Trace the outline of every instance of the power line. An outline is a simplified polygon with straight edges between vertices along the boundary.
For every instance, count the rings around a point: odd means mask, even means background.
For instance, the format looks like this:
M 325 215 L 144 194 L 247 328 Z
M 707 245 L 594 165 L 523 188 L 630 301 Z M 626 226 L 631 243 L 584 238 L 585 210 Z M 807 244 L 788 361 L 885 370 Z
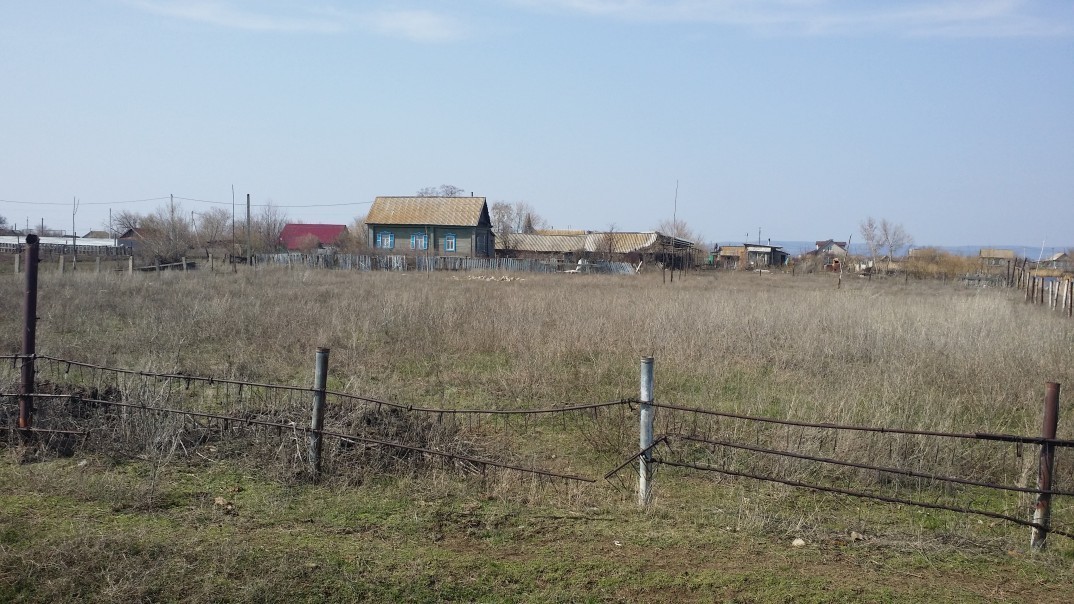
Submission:
M 167 195 L 162 197 L 148 198 L 142 199 L 115 201 L 97 202 L 87 202 L 79 201 L 79 205 L 112 205 L 144 202 L 165 200 L 170 198 Z M 16 200 L 0 199 L 0 202 L 27 205 L 71 206 L 71 204 L 67 202 L 24 201 Z
M 338 207 L 370 205 L 373 201 L 363 201 L 359 202 L 349 202 L 318 204 L 294 205 L 279 205 L 270 203 L 264 204 L 250 204 L 254 207 L 273 207 L 285 209 L 294 209 L 328 207 Z M 170 196 L 128 200 L 92 202 L 79 202 L 80 205 L 113 205 L 144 202 L 168 200 Z M 71 203 L 65 202 L 28 201 L 0 199 L 0 202 L 14 204 L 38 206 L 62 206 L 69 207 Z M 181 197 L 176 195 L 174 199 L 179 200 L 220 205 L 230 205 L 231 202 Z
M 318 204 L 292 205 L 280 205 L 272 203 L 262 204 L 251 204 L 252 207 L 271 207 L 288 209 L 326 207 L 341 207 L 348 206 L 369 205 L 373 201 L 365 201 L 361 202 L 349 202 Z M 231 202 L 190 198 L 189 198 L 176 196 L 175 199 L 179 200 L 222 205 L 230 205 Z

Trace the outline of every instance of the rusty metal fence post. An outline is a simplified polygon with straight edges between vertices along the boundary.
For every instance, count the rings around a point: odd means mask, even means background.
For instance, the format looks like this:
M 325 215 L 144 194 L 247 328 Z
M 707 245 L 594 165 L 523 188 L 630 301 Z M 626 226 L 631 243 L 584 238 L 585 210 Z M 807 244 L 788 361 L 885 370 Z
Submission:
M 36 329 L 39 249 L 39 237 L 30 233 L 26 238 L 25 266 L 26 280 L 23 339 L 20 374 L 19 405 L 17 425 L 19 429 L 30 431 L 33 424 L 35 380 Z
M 313 392 L 313 403 L 311 417 L 311 430 L 308 435 L 308 462 L 310 475 L 315 480 L 319 478 L 321 469 L 322 435 L 328 368 L 329 348 L 317 348 Z
M 639 442 L 641 454 L 639 458 L 639 476 L 638 505 L 644 507 L 648 505 L 651 499 L 651 472 L 654 414 L 652 403 L 654 399 L 654 358 L 644 356 L 641 360 L 640 373 L 640 391 L 639 402 L 640 438 Z
M 1044 528 L 1033 527 L 1031 534 L 1031 549 L 1036 550 L 1041 550 L 1045 547 L 1048 530 L 1050 526 L 1050 515 L 1051 493 L 1039 493 L 1033 515 L 1033 522 Z M 1047 382 L 1046 387 L 1043 421 L 1041 436 L 1045 439 L 1055 439 L 1057 431 L 1060 387 L 1060 383 L 1052 382 Z M 1044 441 L 1041 445 L 1037 489 L 1043 491 L 1051 491 L 1054 466 L 1054 454 L 1055 444 Z

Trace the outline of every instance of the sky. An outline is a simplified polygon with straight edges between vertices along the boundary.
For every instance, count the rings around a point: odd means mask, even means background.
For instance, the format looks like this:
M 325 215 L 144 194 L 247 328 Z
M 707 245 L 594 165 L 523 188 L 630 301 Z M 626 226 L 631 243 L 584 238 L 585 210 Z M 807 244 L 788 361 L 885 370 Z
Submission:
M 238 202 L 279 205 L 294 222 L 351 223 L 379 195 L 411 195 L 422 188 L 449 184 L 493 201 L 528 202 L 555 228 L 649 230 L 675 215 L 708 241 L 856 239 L 860 222 L 869 216 L 902 224 L 918 245 L 1074 245 L 1074 3 L 1067 0 L 479 0 L 466 1 L 216 0 L 0 1 L 0 217 L 82 233 L 105 226 L 110 210 L 150 213 L 173 194 L 189 213 Z

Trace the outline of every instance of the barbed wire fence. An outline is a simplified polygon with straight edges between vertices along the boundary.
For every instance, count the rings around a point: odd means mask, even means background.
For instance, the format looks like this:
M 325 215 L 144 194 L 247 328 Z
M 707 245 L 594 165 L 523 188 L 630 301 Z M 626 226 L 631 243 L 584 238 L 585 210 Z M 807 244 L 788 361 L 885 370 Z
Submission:
M 567 471 L 528 466 L 510 447 L 510 434 L 528 430 L 532 418 L 554 416 L 564 425 L 591 422 L 603 409 L 624 406 L 627 400 L 526 409 L 440 409 L 408 405 L 342 392 L 324 390 L 323 426 L 316 430 L 311 424 L 311 405 L 316 389 L 308 387 L 125 369 L 35 354 L 34 421 L 29 431 L 42 439 L 47 449 L 68 454 L 76 441 L 82 446 L 136 455 L 176 454 L 177 449 L 188 455 L 256 458 L 286 476 L 330 474 L 360 481 L 370 474 L 451 467 L 464 472 L 486 475 L 490 468 L 549 479 L 595 483 L 595 479 Z M 14 372 L 25 359 L 21 354 L 0 356 L 10 374 L 3 381 L 3 425 L 15 439 L 18 392 L 14 392 Z M 310 436 L 315 434 L 335 442 L 316 463 L 318 471 L 312 471 Z
M 653 400 L 651 359 L 643 359 L 641 375 L 639 449 L 603 477 L 623 487 L 622 473 L 636 463 L 639 505 L 646 506 L 652 499 L 652 473 L 661 465 L 690 475 L 701 473 L 723 482 L 749 481 L 883 502 L 988 518 L 1031 528 L 1031 548 L 1043 549 L 1048 533 L 1074 539 L 1074 465 L 1069 462 L 1074 440 L 1056 438 L 1060 388 L 1058 383 L 1046 383 L 1041 437 L 981 432 L 956 432 L 817 422 L 758 416 L 679 405 Z
M 570 460 L 560 457 L 556 469 L 529 465 L 510 445 L 542 420 L 571 430 L 602 455 L 624 455 L 633 431 L 628 427 L 647 405 L 655 412 L 656 438 L 603 477 L 615 487 L 629 492 L 623 471 L 646 454 L 646 488 L 652 489 L 652 472 L 659 466 L 718 476 L 721 481 L 759 481 L 821 492 L 984 517 L 1033 528 L 1043 537 L 1049 533 L 1074 538 L 1071 525 L 1074 465 L 1051 462 L 1048 485 L 1028 483 L 1041 477 L 1038 450 L 1068 451 L 1074 440 L 976 432 L 951 432 L 815 422 L 757 416 L 629 398 L 588 404 L 569 404 L 519 409 L 479 409 L 422 407 L 350 393 L 325 390 L 324 424 L 319 430 L 311 426 L 311 404 L 316 388 L 117 368 L 37 354 L 34 433 L 44 450 L 66 456 L 81 448 L 160 460 L 180 455 L 211 460 L 245 458 L 287 480 L 328 475 L 359 483 L 375 475 L 437 471 L 488 478 L 489 471 L 518 473 L 546 482 L 594 483 L 595 479 L 570 470 Z M 1 421 L 13 443 L 26 433 L 14 427 L 18 394 L 12 391 L 23 355 L 0 355 Z M 313 434 L 331 441 L 313 472 L 311 445 Z M 1048 514 L 1031 513 L 1046 499 Z

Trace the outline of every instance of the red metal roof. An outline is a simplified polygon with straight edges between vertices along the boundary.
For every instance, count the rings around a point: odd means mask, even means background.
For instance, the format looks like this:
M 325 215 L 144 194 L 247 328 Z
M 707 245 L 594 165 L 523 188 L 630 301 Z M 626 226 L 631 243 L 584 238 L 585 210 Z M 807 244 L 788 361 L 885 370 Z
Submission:
M 308 235 L 314 235 L 321 244 L 333 245 L 338 242 L 339 237 L 348 230 L 346 225 L 324 224 L 309 224 L 298 223 L 285 225 L 280 236 L 280 242 L 289 250 L 299 249 L 301 240 Z

